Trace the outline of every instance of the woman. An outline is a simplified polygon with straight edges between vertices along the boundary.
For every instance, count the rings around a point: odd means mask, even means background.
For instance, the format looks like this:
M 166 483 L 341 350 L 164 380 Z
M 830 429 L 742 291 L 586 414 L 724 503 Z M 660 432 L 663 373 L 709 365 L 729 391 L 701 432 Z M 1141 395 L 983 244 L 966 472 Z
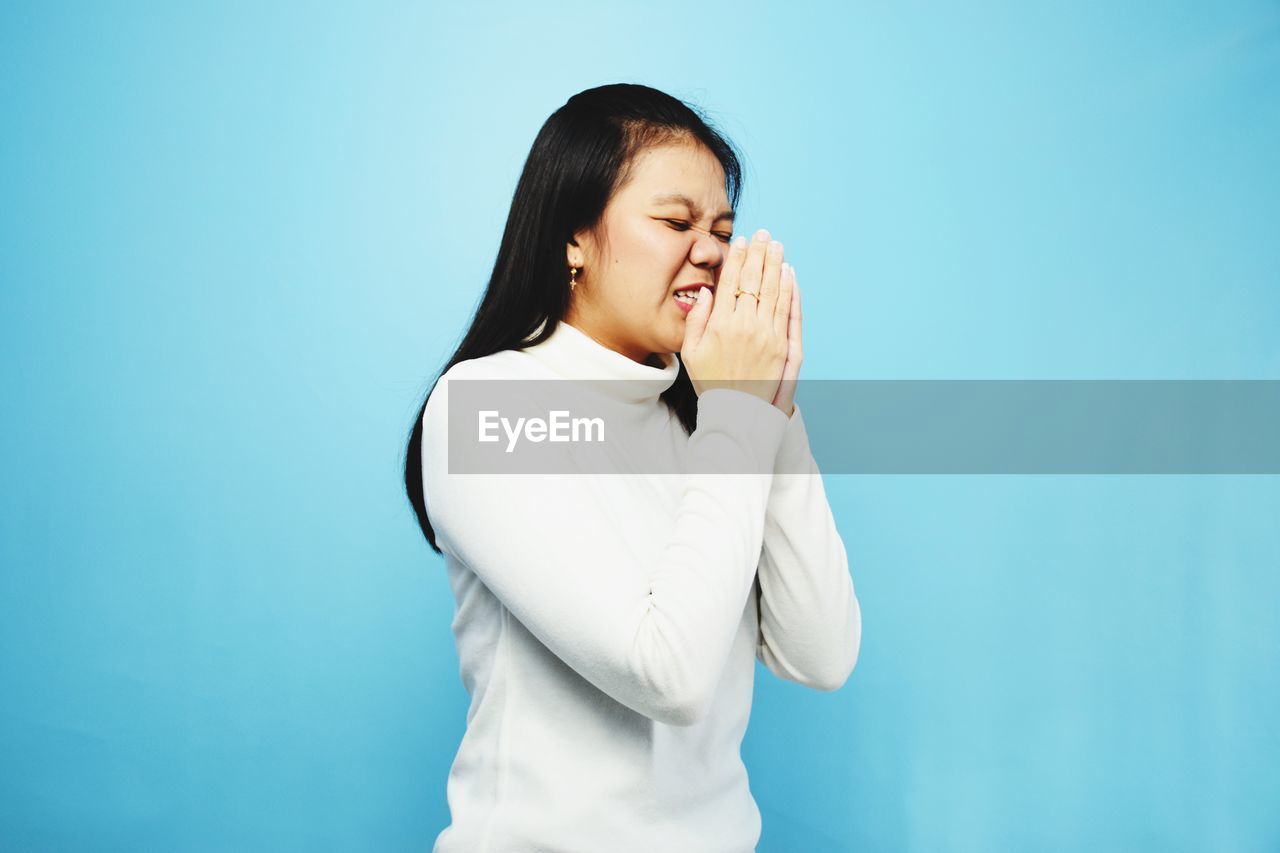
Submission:
M 452 823 L 436 838 L 436 851 L 753 851 L 762 827 L 739 751 L 748 720 L 756 658 L 780 677 L 823 690 L 838 689 L 854 667 L 860 643 L 860 612 L 841 542 L 793 395 L 802 355 L 799 295 L 793 273 L 766 231 L 731 241 L 741 170 L 730 145 L 685 103 L 647 86 L 621 84 L 589 89 L 569 99 L 541 128 L 521 175 L 488 289 L 466 336 L 430 392 L 411 436 L 405 483 L 425 536 L 444 561 L 457 605 L 453 628 L 471 707 L 446 788 Z M 682 477 L 450 476 L 447 446 L 449 385 L 454 379 L 623 379 L 595 385 L 602 399 L 684 468 Z M 573 469 L 580 457 L 564 452 L 565 473 L 611 473 Z

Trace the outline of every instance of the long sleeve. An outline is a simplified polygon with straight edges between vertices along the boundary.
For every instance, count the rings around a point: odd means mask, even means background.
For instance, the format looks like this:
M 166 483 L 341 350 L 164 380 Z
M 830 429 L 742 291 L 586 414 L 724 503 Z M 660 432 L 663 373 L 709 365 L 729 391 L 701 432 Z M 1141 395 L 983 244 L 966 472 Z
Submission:
M 756 657 L 779 677 L 821 690 L 835 690 L 844 684 L 856 663 L 861 641 L 861 615 L 848 565 L 845 547 L 837 529 L 817 465 L 813 458 L 798 404 L 788 422 L 779 456 L 767 508 L 757 588 L 760 631 Z
M 647 511 L 645 507 L 627 507 L 611 515 L 597 497 L 589 475 L 465 475 L 448 473 L 448 381 L 466 375 L 463 361 L 440 378 L 424 413 L 424 495 L 440 547 L 471 569 L 509 612 L 555 655 L 611 698 L 650 718 L 675 725 L 690 725 L 706 714 L 751 592 L 761 550 L 766 506 L 787 419 L 776 407 L 741 391 L 713 388 L 698 398 L 698 428 L 687 438 L 691 472 L 681 480 L 679 504 L 668 525 L 658 566 L 642 566 L 611 519 Z M 563 470 L 573 470 L 573 454 L 566 452 Z

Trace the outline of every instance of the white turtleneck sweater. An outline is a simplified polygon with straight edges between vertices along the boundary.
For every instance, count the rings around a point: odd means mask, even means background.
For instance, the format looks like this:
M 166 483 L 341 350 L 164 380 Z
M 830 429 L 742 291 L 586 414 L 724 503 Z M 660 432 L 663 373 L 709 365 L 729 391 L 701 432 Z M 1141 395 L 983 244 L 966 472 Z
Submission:
M 456 602 L 454 629 L 463 683 L 471 697 L 466 728 L 446 785 L 452 823 L 436 838 L 435 853 L 506 851 L 652 851 L 702 853 L 753 851 L 762 825 L 739 751 L 750 711 L 756 658 L 777 676 L 824 691 L 843 685 L 858 659 L 862 621 L 847 561 L 797 405 L 792 416 L 743 391 L 712 388 L 698 397 L 698 428 L 689 435 L 659 397 L 679 376 L 676 356 L 664 353 L 662 368 L 641 364 L 604 346 L 564 321 L 539 345 L 459 362 L 439 380 L 424 411 L 423 492 Z M 451 379 L 624 379 L 592 385 L 638 429 L 665 437 L 665 446 L 689 471 L 685 476 L 448 474 L 448 384 Z

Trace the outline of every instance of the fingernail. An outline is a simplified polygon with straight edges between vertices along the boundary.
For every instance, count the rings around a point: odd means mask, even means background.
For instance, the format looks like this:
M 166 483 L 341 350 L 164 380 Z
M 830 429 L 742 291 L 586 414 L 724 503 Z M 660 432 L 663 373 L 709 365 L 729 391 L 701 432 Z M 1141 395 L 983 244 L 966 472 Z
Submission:
M 770 234 L 768 230 L 763 228 L 754 233 L 754 239 L 762 242 L 770 239 Z
M 734 238 L 733 244 L 735 248 L 743 248 L 747 245 L 747 241 L 746 237 L 742 235 L 739 235 Z
M 781 242 L 773 239 L 769 244 L 768 249 L 769 253 L 776 255 L 781 252 L 783 247 Z

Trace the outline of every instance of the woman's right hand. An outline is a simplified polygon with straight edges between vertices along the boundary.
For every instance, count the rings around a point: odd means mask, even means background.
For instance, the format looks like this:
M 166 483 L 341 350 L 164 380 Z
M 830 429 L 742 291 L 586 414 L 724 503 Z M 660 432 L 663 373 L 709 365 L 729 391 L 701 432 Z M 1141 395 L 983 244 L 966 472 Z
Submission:
M 789 321 L 794 280 L 783 271 L 783 247 L 761 228 L 749 244 L 743 236 L 734 239 L 721 269 L 715 294 L 704 286 L 687 316 L 681 356 L 697 395 L 713 388 L 740 389 L 771 403 L 777 392 L 787 354 Z M 745 293 L 735 298 L 736 290 L 759 292 L 759 300 Z

